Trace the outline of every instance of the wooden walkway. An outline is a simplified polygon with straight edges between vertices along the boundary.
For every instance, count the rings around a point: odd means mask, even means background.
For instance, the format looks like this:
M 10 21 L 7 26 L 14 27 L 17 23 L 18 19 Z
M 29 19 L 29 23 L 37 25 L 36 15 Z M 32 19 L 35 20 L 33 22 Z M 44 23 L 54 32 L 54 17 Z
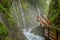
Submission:
M 44 34 L 47 40 L 60 40 L 60 33 L 58 29 L 56 28 L 44 27 Z

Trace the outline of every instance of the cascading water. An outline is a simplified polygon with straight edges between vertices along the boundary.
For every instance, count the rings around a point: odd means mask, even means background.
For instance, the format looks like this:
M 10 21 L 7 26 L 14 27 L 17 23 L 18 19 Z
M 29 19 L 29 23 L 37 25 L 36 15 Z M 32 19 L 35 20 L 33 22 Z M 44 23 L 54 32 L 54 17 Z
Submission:
M 26 24 L 25 20 L 25 16 L 23 10 L 20 0 L 18 0 L 18 6 L 22 17 L 24 28 L 25 30 L 26 28 L 25 24 Z
M 45 40 L 44 37 L 38 36 L 40 35 L 36 35 L 30 32 L 33 30 L 31 28 L 30 30 L 26 31 L 28 30 L 23 30 L 23 33 L 28 40 Z
M 44 37 L 41 37 L 41 36 L 37 35 L 34 34 L 34 33 L 31 33 L 32 29 L 36 28 L 37 26 L 34 25 L 37 25 L 37 23 L 36 20 L 35 21 L 33 24 L 31 23 L 32 24 L 32 27 L 29 27 L 29 29 L 27 28 L 26 24 L 28 25 L 25 18 L 24 12 L 21 3 L 20 3 L 20 0 L 18 1 L 18 6 L 20 8 L 21 16 L 22 16 L 23 24 L 24 25 L 23 33 L 28 40 L 44 40 Z M 31 17 L 31 14 L 34 19 L 37 19 L 35 17 L 36 16 L 36 13 L 33 13 L 34 11 L 33 12 L 29 9 L 29 12 L 31 12 L 29 13 L 30 14 L 29 17 Z M 30 19 L 31 21 L 33 21 L 33 19 L 32 20 Z M 34 16 L 33 14 L 35 14 Z M 36 10 L 35 10 L 36 11 Z M 32 12 L 32 13 L 31 13 Z M 34 27 L 35 26 L 35 27 Z
M 28 39 L 28 40 L 46 40 L 44 39 L 45 38 L 39 35 L 40 33 L 37 34 L 37 32 L 39 32 L 41 30 L 41 28 L 36 32 L 36 34 L 35 33 L 33 33 L 33 30 L 38 30 L 34 28 L 36 28 L 40 25 L 37 21 L 36 17 L 38 15 L 42 16 L 43 15 L 42 12 L 40 12 L 40 9 L 38 7 L 36 8 L 37 7 L 31 6 L 30 4 L 29 7 L 27 8 L 27 10 L 24 10 L 22 5 L 21 0 L 17 0 L 16 2 L 13 3 L 12 9 L 14 9 L 14 12 L 13 15 L 15 15 L 16 18 L 15 19 L 16 19 L 16 23 L 17 23 L 18 27 L 22 27 L 22 30 L 20 30 L 21 28 L 19 28 L 20 31 L 22 31 L 23 34 L 26 37 L 26 39 Z M 17 7 L 18 8 L 18 11 L 16 11 L 16 6 L 15 6 L 15 3 L 18 7 Z M 20 25 L 21 23 L 20 21 L 22 20 L 22 25 Z M 19 17 L 18 15 L 20 15 Z M 20 17 L 22 17 L 20 18 Z M 19 20 L 19 19 L 21 19 Z
M 37 35 L 36 35 L 33 33 L 31 33 L 32 30 L 38 26 L 34 27 L 33 27 L 27 30 L 23 30 L 23 33 L 28 40 L 45 40 L 45 38 L 41 36 Z M 39 15 L 41 15 L 39 7 L 37 11 L 38 11 L 38 12 L 36 16 Z

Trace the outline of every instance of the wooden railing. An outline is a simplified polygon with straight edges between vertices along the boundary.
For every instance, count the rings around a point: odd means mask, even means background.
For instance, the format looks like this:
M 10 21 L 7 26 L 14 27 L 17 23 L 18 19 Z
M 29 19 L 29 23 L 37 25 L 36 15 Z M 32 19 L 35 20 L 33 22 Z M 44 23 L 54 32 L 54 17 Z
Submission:
M 44 27 L 44 34 L 47 39 L 48 40 L 58 40 L 58 30 L 47 27 Z

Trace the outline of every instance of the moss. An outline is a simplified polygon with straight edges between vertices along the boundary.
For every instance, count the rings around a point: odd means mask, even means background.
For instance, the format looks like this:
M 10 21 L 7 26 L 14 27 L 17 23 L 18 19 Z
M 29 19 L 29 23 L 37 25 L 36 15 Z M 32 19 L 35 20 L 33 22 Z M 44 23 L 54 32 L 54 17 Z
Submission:
M 11 28 L 15 23 L 13 20 L 13 16 L 10 14 L 12 13 L 8 14 L 8 21 Z
M 5 40 L 12 40 L 10 37 L 6 37 Z

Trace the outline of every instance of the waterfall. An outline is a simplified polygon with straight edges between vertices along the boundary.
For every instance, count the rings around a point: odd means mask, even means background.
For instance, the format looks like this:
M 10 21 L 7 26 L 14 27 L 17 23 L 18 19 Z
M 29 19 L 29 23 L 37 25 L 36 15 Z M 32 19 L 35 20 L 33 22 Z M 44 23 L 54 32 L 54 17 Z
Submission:
M 17 0 L 17 1 L 13 2 L 12 8 L 14 12 L 12 13 L 16 22 L 16 23 L 18 25 L 18 27 L 20 27 L 19 30 L 21 32 L 22 30 L 23 34 L 26 37 L 26 39 L 28 39 L 28 40 L 44 40 L 44 37 L 42 37 L 39 34 L 35 35 L 34 33 L 31 33 L 32 30 L 36 28 L 40 25 L 39 22 L 38 23 L 36 17 L 38 15 L 40 16 L 42 15 L 42 13 L 38 7 L 37 8 L 29 4 L 30 6 L 28 6 L 27 10 L 24 10 L 21 2 L 21 0 Z M 16 6 L 17 6 L 18 11 L 16 10 Z M 24 29 L 20 30 L 21 28 L 22 27 Z M 21 25 L 21 20 L 22 20 L 22 25 Z M 40 30 L 38 32 L 40 31 Z M 15 5 L 16 4 L 16 5 Z M 21 35 L 21 34 L 20 35 Z
M 33 21 L 34 18 L 34 22 L 33 23 L 31 23 L 32 24 L 32 27 L 29 28 L 28 30 L 27 25 L 31 25 L 26 23 L 29 23 L 29 22 L 26 22 L 25 16 L 27 16 L 24 13 L 20 0 L 18 1 L 18 7 L 19 7 L 21 14 L 22 17 L 22 20 L 23 20 L 23 25 L 24 25 L 23 33 L 28 40 L 44 40 L 44 37 L 41 37 L 42 36 L 36 35 L 34 33 L 31 33 L 32 29 L 34 29 L 35 28 L 38 27 L 36 26 L 37 25 L 36 22 L 35 22 L 36 20 L 35 20 L 35 16 L 37 16 L 39 14 L 40 15 L 40 9 L 38 8 L 38 14 L 36 15 L 36 13 L 34 13 L 34 11 L 37 11 L 33 9 L 29 9 L 28 11 L 30 12 L 28 13 L 29 16 L 28 16 L 29 18 L 32 17 L 32 18 L 30 19 L 31 20 L 31 22 Z M 31 16 L 32 14 L 33 16 Z M 30 14 L 30 15 L 29 15 Z M 33 15 L 34 14 L 34 15 Z M 27 25 L 26 24 L 27 24 Z M 29 26 L 28 26 L 29 27 Z M 34 26 L 35 26 L 35 27 Z
M 26 28 L 26 27 L 25 24 L 26 26 L 25 17 L 24 13 L 20 0 L 18 0 L 18 6 L 22 17 L 24 28 L 25 30 Z

